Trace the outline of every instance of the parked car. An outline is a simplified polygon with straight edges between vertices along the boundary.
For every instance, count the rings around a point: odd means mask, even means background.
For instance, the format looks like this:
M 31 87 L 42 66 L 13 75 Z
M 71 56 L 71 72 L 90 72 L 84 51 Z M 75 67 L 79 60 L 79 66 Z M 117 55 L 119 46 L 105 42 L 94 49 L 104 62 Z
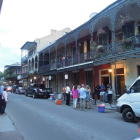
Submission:
M 27 91 L 26 90 L 24 87 L 18 86 L 20 87 L 16 87 L 16 89 L 15 93 L 18 94 L 23 94 Z
M 44 84 L 30 84 L 30 85 L 27 89 L 25 94 L 26 96 L 30 95 L 34 97 L 32 98 L 41 97 L 49 98 L 51 93 L 53 93 L 53 92 L 52 88 L 45 88 Z
M 12 91 L 12 87 L 11 86 L 7 86 L 6 90 L 7 92 L 11 92 Z
M 126 93 L 124 94 L 117 100 L 118 102 L 116 106 L 117 111 L 121 113 L 122 113 L 122 115 L 123 119 L 127 122 L 139 121 L 140 119 L 140 75 L 128 89 L 126 89 Z

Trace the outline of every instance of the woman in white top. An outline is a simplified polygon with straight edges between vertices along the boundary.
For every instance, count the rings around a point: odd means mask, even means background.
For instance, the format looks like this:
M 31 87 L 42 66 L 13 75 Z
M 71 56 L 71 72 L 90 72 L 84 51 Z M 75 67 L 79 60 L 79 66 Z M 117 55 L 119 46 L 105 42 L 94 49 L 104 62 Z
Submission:
M 4 90 L 2 94 L 2 115 L 6 115 L 5 111 L 6 105 L 7 102 L 8 104 L 8 93 L 6 92 L 6 88 L 4 88 Z

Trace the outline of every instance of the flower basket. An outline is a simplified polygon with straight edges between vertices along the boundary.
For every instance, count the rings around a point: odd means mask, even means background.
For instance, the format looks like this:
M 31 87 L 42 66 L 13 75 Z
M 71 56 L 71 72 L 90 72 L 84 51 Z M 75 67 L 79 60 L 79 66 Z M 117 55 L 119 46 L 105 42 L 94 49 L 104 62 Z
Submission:
M 126 45 L 131 45 L 132 43 L 132 39 L 128 38 L 126 39 L 125 39 L 121 42 Z
M 106 34 L 105 30 L 104 30 L 101 28 L 99 28 L 97 32 L 97 36 L 99 36 L 105 34 Z
M 122 17 L 124 16 L 120 16 L 121 18 L 121 24 L 123 25 L 132 21 L 132 18 L 128 15 L 126 16 Z
M 98 52 L 103 52 L 104 50 L 104 46 L 102 45 L 98 45 L 97 48 Z

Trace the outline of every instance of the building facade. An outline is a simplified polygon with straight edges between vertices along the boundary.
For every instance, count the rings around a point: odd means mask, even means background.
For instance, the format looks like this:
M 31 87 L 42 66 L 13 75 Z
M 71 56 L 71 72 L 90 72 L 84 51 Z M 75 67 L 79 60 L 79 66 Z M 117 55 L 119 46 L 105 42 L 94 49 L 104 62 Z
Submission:
M 57 92 L 61 92 L 62 86 L 68 83 L 70 84 L 71 88 L 75 85 L 79 85 L 83 84 L 91 86 L 92 93 L 96 85 L 103 83 L 106 85 L 111 82 L 114 92 L 116 92 L 120 95 L 124 93 L 125 85 L 130 85 L 139 75 L 139 69 L 140 61 L 139 63 L 140 51 L 140 18 L 138 13 L 140 12 L 140 0 L 120 0 L 113 3 L 99 13 L 94 15 L 91 19 L 82 25 L 58 39 L 53 43 L 38 52 L 39 59 L 38 76 L 40 83 L 44 83 L 46 87 L 51 87 Z

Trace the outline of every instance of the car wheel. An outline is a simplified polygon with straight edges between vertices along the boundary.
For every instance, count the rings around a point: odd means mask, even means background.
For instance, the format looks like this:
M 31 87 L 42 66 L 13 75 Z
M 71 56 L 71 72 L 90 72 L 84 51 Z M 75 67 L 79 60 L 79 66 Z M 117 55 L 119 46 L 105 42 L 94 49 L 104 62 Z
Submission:
M 134 122 L 134 114 L 131 108 L 128 108 L 124 109 L 122 114 L 123 118 L 126 122 Z
M 25 95 L 28 96 L 27 92 L 26 91 Z
M 33 98 L 36 98 L 36 94 L 37 93 L 33 92 Z

